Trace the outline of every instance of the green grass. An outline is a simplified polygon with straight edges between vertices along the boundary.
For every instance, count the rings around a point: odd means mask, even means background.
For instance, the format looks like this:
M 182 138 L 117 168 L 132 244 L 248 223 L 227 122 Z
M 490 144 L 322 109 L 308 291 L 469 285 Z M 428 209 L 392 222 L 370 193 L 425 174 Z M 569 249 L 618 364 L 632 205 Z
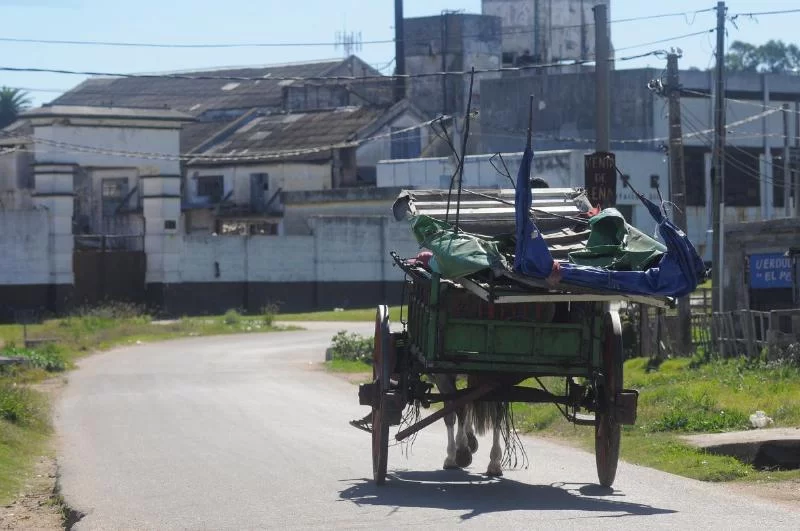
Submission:
M 361 361 L 345 360 L 335 359 L 326 362 L 326 368 L 332 372 L 357 374 L 360 373 L 372 373 L 372 365 Z
M 45 448 L 48 436 L 51 432 L 49 421 L 49 407 L 43 395 L 22 385 L 16 385 L 11 379 L 0 374 L 0 506 L 7 504 L 17 495 L 25 479 L 24 475 L 33 465 L 37 456 L 41 455 Z
M 623 427 L 621 458 L 629 462 L 704 481 L 758 480 L 767 481 L 800 477 L 800 471 L 767 472 L 758 470 L 733 458 L 713 455 L 684 444 L 678 435 L 700 432 L 720 432 L 749 429 L 749 414 L 761 409 L 774 419 L 776 426 L 800 426 L 800 368 L 748 365 L 739 360 L 713 362 L 695 367 L 689 359 L 673 359 L 665 361 L 658 370 L 647 372 L 647 359 L 634 359 L 625 362 L 625 386 L 640 390 L 637 425 Z M 553 405 L 514 404 L 515 422 L 521 431 L 570 440 L 582 448 L 593 451 L 593 428 L 575 426 L 567 422 Z M 542 379 L 551 391 L 558 392 L 564 380 Z
M 262 315 L 241 315 L 232 310 L 221 316 L 184 318 L 163 323 L 156 323 L 138 308 L 121 303 L 108 306 L 82 310 L 66 318 L 47 320 L 27 327 L 27 338 L 48 341 L 32 348 L 24 348 L 23 328 L 19 325 L 0 325 L 0 355 L 26 357 L 30 363 L 25 366 L 7 366 L 0 369 L 0 506 L 8 504 L 15 497 L 38 456 L 46 450 L 52 430 L 49 418 L 49 405 L 44 394 L 32 389 L 28 384 L 39 382 L 73 366 L 74 360 L 97 350 L 102 350 L 121 345 L 176 338 L 237 333 L 267 332 L 293 329 L 297 327 L 277 327 L 273 324 L 274 312 L 269 309 Z
M 376 308 L 368 308 L 364 309 L 353 309 L 341 311 L 325 311 L 304 313 L 284 314 L 279 314 L 275 316 L 275 320 L 281 322 L 304 321 L 318 321 L 345 322 L 343 321 L 356 322 L 374 322 L 376 313 Z M 400 322 L 400 306 L 395 307 L 390 307 L 390 318 L 391 322 Z

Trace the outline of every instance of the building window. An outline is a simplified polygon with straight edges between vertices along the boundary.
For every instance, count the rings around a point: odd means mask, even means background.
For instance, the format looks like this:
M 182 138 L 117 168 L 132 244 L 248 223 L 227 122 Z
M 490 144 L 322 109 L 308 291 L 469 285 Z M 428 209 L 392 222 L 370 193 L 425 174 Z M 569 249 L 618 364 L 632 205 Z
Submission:
M 223 176 L 220 175 L 216 176 L 201 176 L 197 177 L 197 196 L 214 203 L 217 203 L 221 201 L 223 197 L 224 187 L 223 182 L 224 184 Z
M 123 199 L 128 195 L 128 178 L 106 178 L 101 181 L 102 215 L 106 217 L 115 215 L 122 204 Z
M 391 159 L 403 159 L 418 158 L 421 153 L 421 138 L 419 129 L 415 129 L 410 131 L 402 131 L 406 128 L 391 128 L 392 135 L 391 140 Z

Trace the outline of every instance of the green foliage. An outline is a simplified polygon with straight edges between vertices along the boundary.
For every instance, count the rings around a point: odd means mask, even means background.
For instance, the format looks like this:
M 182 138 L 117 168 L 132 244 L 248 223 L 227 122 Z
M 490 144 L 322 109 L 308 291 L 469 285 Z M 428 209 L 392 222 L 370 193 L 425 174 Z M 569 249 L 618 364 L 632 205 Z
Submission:
M 38 394 L 26 387 L 0 378 L 0 419 L 7 421 L 20 426 L 41 426 L 46 425 L 47 420 L 46 408 Z
M 18 115 L 30 105 L 31 101 L 26 92 L 16 88 L 10 88 L 4 86 L 0 88 L 0 129 L 12 124 L 17 119 Z
M 374 345 L 374 339 L 371 337 L 367 337 L 354 333 L 349 333 L 345 331 L 340 331 L 332 338 L 332 359 L 336 360 L 371 362 Z
M 733 72 L 761 72 L 780 73 L 791 72 L 800 66 L 800 48 L 793 44 L 787 44 L 779 40 L 771 40 L 764 44 L 758 46 L 737 40 L 731 43 L 729 50 L 725 57 L 726 68 Z
M 265 326 L 270 327 L 274 325 L 275 319 L 279 312 L 279 303 L 269 303 L 262 308 L 262 321 Z
M 226 325 L 231 326 L 235 326 L 240 324 L 242 319 L 241 314 L 235 310 L 231 309 L 226 312 L 223 317 L 223 321 Z
M 0 353 L 4 356 L 13 357 L 22 357 L 27 359 L 32 367 L 38 368 L 50 372 L 57 372 L 65 370 L 67 366 L 66 360 L 56 345 L 45 345 L 40 348 L 34 349 L 29 349 L 21 348 L 11 345 L 6 346 Z

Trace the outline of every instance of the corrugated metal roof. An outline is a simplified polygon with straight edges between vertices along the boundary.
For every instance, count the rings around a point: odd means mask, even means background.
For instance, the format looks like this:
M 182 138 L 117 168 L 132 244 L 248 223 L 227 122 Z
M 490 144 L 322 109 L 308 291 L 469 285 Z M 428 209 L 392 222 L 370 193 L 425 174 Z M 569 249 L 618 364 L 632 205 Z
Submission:
M 381 75 L 356 57 L 344 59 L 251 68 L 240 68 L 184 72 L 180 75 L 199 76 L 260 78 L 252 81 L 242 81 L 226 79 L 186 79 L 163 77 L 91 78 L 54 100 L 52 104 L 69 105 L 143 107 L 164 107 L 179 110 L 196 116 L 210 110 L 240 109 L 278 107 L 282 106 L 282 91 L 284 83 L 270 77 L 310 77 L 344 75 Z

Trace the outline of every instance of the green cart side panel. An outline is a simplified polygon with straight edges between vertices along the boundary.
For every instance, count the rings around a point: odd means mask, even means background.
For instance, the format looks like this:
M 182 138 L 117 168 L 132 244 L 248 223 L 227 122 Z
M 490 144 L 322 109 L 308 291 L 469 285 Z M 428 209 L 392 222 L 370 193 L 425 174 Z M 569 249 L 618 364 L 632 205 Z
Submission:
M 601 354 L 603 335 L 601 306 L 579 302 L 570 322 L 537 321 L 537 305 L 532 303 L 522 307 L 512 308 L 490 305 L 477 297 L 440 280 L 437 274 L 430 278 L 416 278 L 408 284 L 409 293 L 408 304 L 409 313 L 407 327 L 410 351 L 428 371 L 515 372 L 562 376 L 591 376 L 594 369 L 602 366 Z
M 454 355 L 477 360 L 540 363 L 553 363 L 556 359 L 575 363 L 588 363 L 588 352 L 581 352 L 581 340 L 588 339 L 589 327 L 578 324 L 558 324 L 546 323 L 448 319 L 443 325 L 443 358 L 449 358 Z

